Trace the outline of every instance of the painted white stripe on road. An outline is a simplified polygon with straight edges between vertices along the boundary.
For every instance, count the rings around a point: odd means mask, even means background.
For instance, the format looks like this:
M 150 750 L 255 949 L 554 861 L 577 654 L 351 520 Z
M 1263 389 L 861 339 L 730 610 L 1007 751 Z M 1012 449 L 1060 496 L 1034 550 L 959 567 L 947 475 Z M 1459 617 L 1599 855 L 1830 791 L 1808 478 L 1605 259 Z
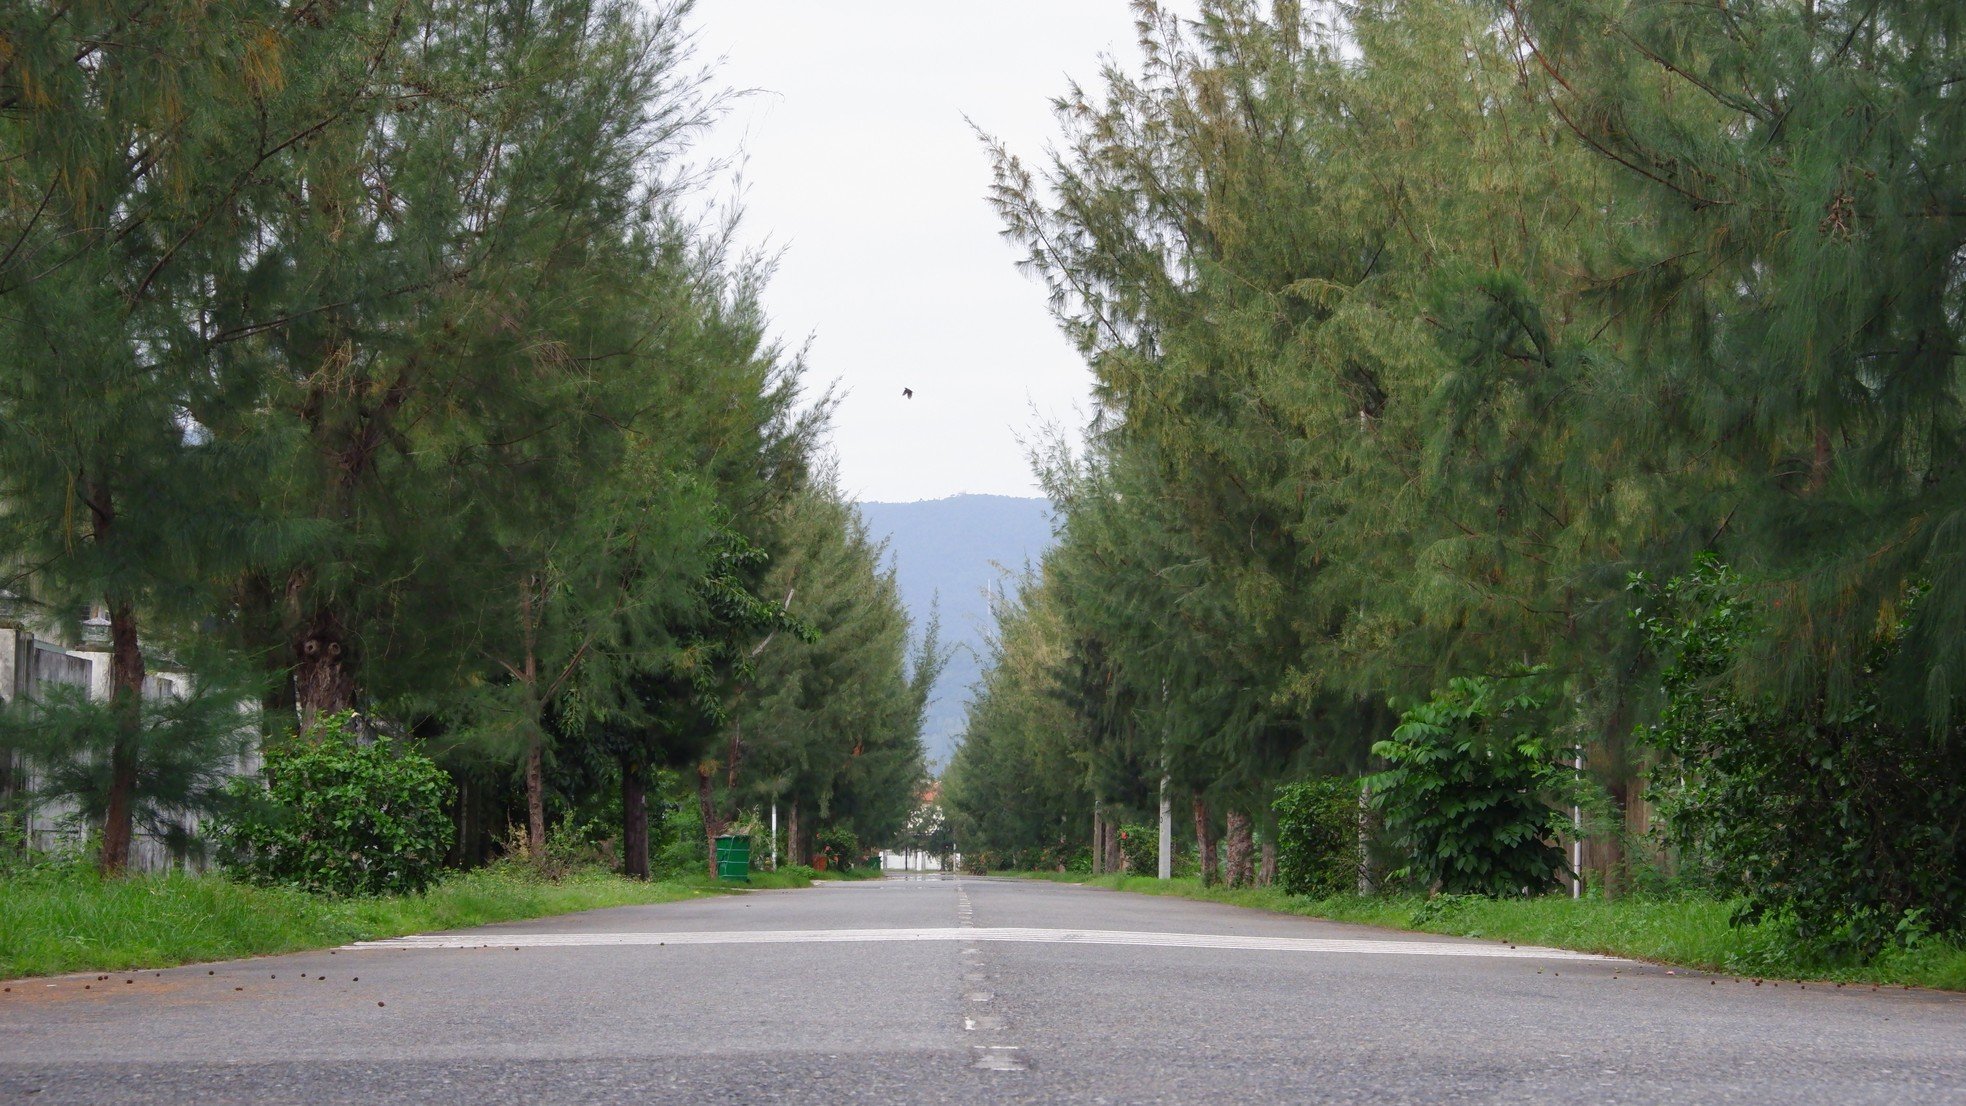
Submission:
M 482 935 L 427 935 L 354 943 L 344 949 L 492 949 L 691 945 L 985 941 L 1016 943 L 1107 945 L 1365 955 L 1445 956 L 1553 960 L 1613 961 L 1620 958 L 1549 948 L 1440 941 L 1292 938 L 1205 934 L 1064 929 L 960 927 L 804 930 L 639 932 L 509 933 L 490 938 Z

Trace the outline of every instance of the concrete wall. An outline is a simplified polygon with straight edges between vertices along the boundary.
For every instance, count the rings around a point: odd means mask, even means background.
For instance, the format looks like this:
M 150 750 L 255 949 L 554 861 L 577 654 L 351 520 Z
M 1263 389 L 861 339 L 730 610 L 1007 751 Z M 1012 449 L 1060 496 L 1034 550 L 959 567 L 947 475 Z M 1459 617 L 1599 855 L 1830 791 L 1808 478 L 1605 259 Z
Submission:
M 890 851 L 881 852 L 883 870 L 894 872 L 932 872 L 960 870 L 960 854 L 951 854 L 945 867 L 942 855 L 918 850 Z
M 73 647 L 35 636 L 31 629 L 0 624 L 0 703 L 34 698 L 54 687 L 82 688 L 93 700 L 106 701 L 109 695 L 109 654 L 99 648 Z M 73 803 L 45 802 L 28 807 L 25 827 L 33 847 L 44 849 L 80 846 L 88 829 L 77 825 Z M 197 859 L 173 856 L 163 839 L 139 826 L 132 841 L 131 866 L 136 871 L 160 871 L 176 867 L 199 871 L 206 865 Z M 0 765 L 0 802 L 31 794 L 39 784 L 29 765 L 16 762 Z M 189 677 L 183 673 L 166 670 L 148 674 L 144 684 L 144 697 L 155 700 L 184 695 L 189 689 Z M 258 771 L 257 752 L 239 758 L 231 770 L 242 773 Z M 195 834 L 201 822 L 195 814 L 187 811 L 174 820 Z

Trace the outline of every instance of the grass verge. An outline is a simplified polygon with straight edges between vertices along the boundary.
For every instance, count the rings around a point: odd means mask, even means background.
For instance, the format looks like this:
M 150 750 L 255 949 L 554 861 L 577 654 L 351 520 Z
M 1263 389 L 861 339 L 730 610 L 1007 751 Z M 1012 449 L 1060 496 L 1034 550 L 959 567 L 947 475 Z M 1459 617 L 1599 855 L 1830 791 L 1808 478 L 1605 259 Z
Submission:
M 78 971 L 111 971 L 288 952 L 416 932 L 463 927 L 607 907 L 675 901 L 713 892 L 710 888 L 675 882 L 640 882 L 593 869 L 548 882 L 514 866 L 497 866 L 453 875 L 420 894 L 332 900 L 289 889 L 252 887 L 217 876 L 160 875 L 104 880 L 85 868 L 45 870 L 0 879 L 0 979 Z
M 877 869 L 858 869 L 845 873 L 836 870 L 820 871 L 801 865 L 783 865 L 778 870 L 756 869 L 751 871 L 748 882 L 741 883 L 714 881 L 706 874 L 694 874 L 679 880 L 685 886 L 705 890 L 761 890 L 803 888 L 808 887 L 815 881 L 849 881 L 880 878 L 884 873 Z
M 1775 921 L 1740 927 L 1729 925 L 1732 903 L 1700 898 L 1555 898 L 1504 900 L 1449 896 L 1428 900 L 1416 897 L 1343 895 L 1322 899 L 1293 896 L 1273 888 L 1235 890 L 1202 886 L 1198 880 L 1043 872 L 997 874 L 1103 887 L 1135 893 L 1169 895 L 1346 922 L 1601 953 L 1713 971 L 1769 978 L 1918 986 L 1966 992 L 1966 947 L 1930 938 L 1907 948 L 1890 948 L 1868 961 L 1830 955 L 1801 942 L 1787 925 Z

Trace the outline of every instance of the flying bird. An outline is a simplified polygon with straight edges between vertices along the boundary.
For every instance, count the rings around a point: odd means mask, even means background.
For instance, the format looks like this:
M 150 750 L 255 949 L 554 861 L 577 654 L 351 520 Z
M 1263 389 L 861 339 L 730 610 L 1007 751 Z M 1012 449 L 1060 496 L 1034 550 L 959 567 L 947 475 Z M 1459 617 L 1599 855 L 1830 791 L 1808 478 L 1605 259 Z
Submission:
M 902 394 L 904 398 L 911 399 L 914 393 L 911 388 L 903 387 Z

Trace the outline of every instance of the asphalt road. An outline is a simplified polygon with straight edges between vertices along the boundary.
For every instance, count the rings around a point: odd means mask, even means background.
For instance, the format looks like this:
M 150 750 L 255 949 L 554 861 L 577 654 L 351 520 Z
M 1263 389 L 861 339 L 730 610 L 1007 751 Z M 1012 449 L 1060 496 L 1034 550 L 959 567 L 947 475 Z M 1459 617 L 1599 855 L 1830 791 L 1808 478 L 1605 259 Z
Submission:
M 1627 962 L 1324 923 L 1208 904 L 1079 888 L 963 877 L 842 884 L 601 911 L 358 948 L 148 972 L 9 982 L 0 997 L 0 1103 L 748 1103 L 917 1102 L 1966 1103 L 1966 997 L 1914 991 L 1754 983 Z

